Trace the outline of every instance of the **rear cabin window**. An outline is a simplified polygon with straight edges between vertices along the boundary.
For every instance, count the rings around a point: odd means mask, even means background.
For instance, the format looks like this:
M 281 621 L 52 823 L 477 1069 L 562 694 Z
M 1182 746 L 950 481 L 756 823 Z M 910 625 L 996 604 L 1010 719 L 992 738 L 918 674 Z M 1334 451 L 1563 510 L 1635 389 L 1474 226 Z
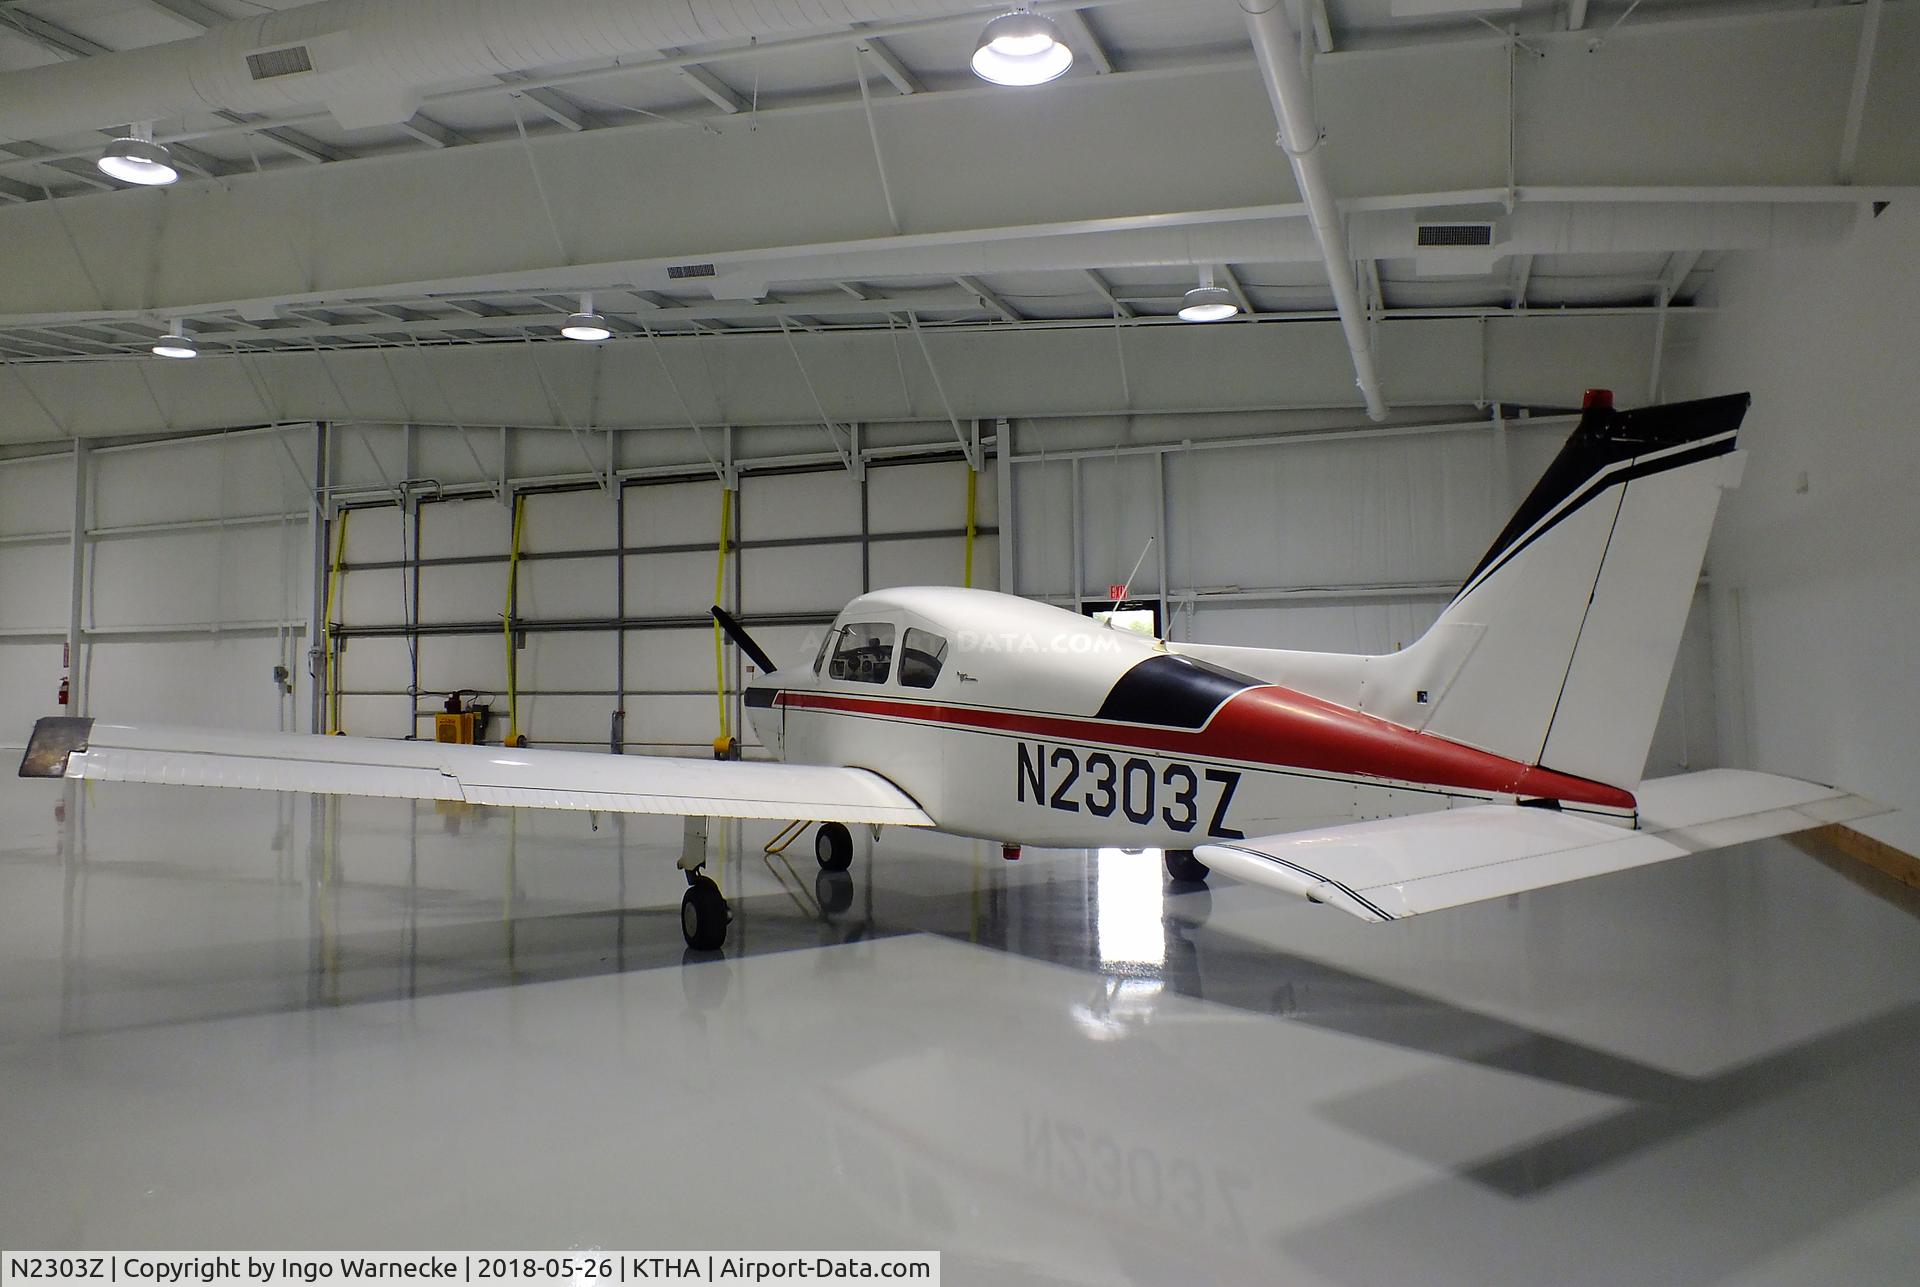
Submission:
M 895 627 L 889 623 L 852 623 L 842 627 L 827 669 L 831 679 L 877 684 L 885 683 L 890 674 L 895 638 Z
M 926 689 L 934 686 L 941 672 L 948 647 L 948 641 L 943 637 L 915 628 L 908 628 L 904 635 L 899 672 L 899 681 L 903 686 Z

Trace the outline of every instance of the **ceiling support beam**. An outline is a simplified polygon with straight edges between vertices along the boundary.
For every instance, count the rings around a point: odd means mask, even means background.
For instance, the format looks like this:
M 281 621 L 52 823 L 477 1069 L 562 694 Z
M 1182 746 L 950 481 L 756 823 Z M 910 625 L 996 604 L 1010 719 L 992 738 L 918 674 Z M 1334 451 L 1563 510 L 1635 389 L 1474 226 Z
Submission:
M 1648 372 L 1647 397 L 1649 404 L 1660 401 L 1664 350 L 1670 304 L 1704 252 L 1696 250 L 1674 252 L 1658 281 L 1655 302 L 1657 310 Z
M 85 58 L 113 51 L 107 47 L 28 12 L 13 8 L 0 9 L 0 26 L 8 27 L 45 48 L 65 58 Z
M 580 132 L 601 127 L 603 122 L 558 90 L 545 87 L 515 88 L 511 91 L 533 105 L 551 120 L 572 132 Z M 517 87 L 516 79 L 509 77 L 501 77 L 502 83 Z
M 1224 412 L 1358 408 L 1338 324 L 1331 319 L 1197 328 L 1170 318 L 1124 324 L 1131 401 L 1122 398 L 1114 378 L 1115 326 L 1111 321 L 1019 332 L 1003 323 L 941 330 L 917 314 L 946 396 L 941 400 L 906 325 L 813 335 L 794 330 L 720 336 L 663 333 L 648 314 L 661 351 L 677 371 L 707 370 L 709 390 L 684 389 L 701 423 L 793 427 L 909 419 L 949 427 L 1010 409 L 1048 417 L 1185 410 Z M 633 348 L 646 338 L 616 338 L 600 358 L 569 341 L 347 347 L 247 353 L 223 334 L 194 365 L 192 394 L 169 402 L 174 430 L 227 428 L 259 421 L 262 411 L 252 379 L 270 387 L 277 419 L 303 420 L 340 414 L 335 381 L 349 393 L 355 419 L 417 421 L 432 403 L 440 423 L 564 428 L 569 415 L 579 429 L 584 388 L 597 379 L 596 429 L 685 428 L 685 418 L 666 379 Z M 1484 386 L 1479 327 L 1454 320 L 1395 319 L 1380 328 L 1395 371 L 1398 406 L 1459 408 L 1479 398 L 1514 405 L 1565 405 L 1568 353 L 1579 353 L 1584 383 L 1636 392 L 1646 388 L 1653 318 L 1646 309 L 1623 317 L 1589 317 L 1537 309 L 1523 318 L 1492 318 Z M 7 442 L 154 432 L 155 415 L 141 372 L 153 362 L 130 351 L 125 358 L 30 359 L 0 367 L 0 404 L 20 412 L 0 428 Z M 0 333 L 0 346 L 42 355 L 54 337 L 38 332 L 40 340 Z M 539 377 L 565 393 L 564 416 L 544 394 Z M 897 372 L 903 359 L 914 396 L 904 410 Z M 52 410 L 46 422 L 33 409 L 36 395 Z M 1191 378 L 1195 361 L 1207 363 L 1207 380 Z M 798 347 L 807 377 L 794 364 L 790 343 Z
M 118 191 L 118 186 L 103 176 L 95 167 L 79 161 L 61 160 L 47 162 L 50 167 L 65 173 L 84 184 L 105 191 Z
M 699 93 L 726 114 L 733 115 L 748 110 L 750 106 L 748 101 L 707 67 L 700 64 L 686 64 L 678 69 L 679 75 Z M 671 56 L 679 51 L 665 51 Z
M 462 145 L 471 140 L 423 113 L 416 112 L 408 121 L 399 124 L 398 128 L 420 141 L 437 148 L 444 148 Z
M 1569 0 L 1567 20 L 1569 30 L 1580 30 L 1585 26 L 1588 8 L 1588 0 Z
M 1244 285 L 1230 264 L 1222 263 L 1215 266 L 1217 275 L 1234 297 L 1243 314 L 1254 315 L 1258 311 L 1245 290 Z
M 106 191 L 116 190 L 116 185 L 106 178 L 92 165 L 76 159 L 63 158 L 44 146 L 23 141 L 0 145 L 0 154 L 38 161 L 42 164 L 61 171 L 89 186 Z M 27 199 L 35 199 L 49 195 L 31 184 L 18 184 L 34 195 Z
M 1105 298 L 1113 310 L 1121 317 L 1131 318 L 1136 315 L 1132 306 L 1121 300 L 1105 277 L 1100 273 L 1092 269 L 1083 269 L 1083 274 L 1098 294 Z
M 877 313 L 896 319 L 914 312 L 925 329 L 951 335 L 1005 335 L 1017 330 L 1038 336 L 1056 332 L 1179 329 L 1189 325 L 1173 315 L 1025 320 L 1018 322 L 932 319 L 911 300 L 875 299 L 862 309 L 837 302 L 743 306 L 764 311 L 732 315 L 735 325 L 693 309 L 607 313 L 608 325 L 621 336 L 652 332 L 665 337 L 699 331 L 746 337 L 778 333 L 781 328 L 851 340 L 885 330 L 867 319 Z M 569 345 L 550 334 L 559 318 L 552 310 L 469 318 L 420 317 L 402 321 L 383 308 L 375 318 L 349 320 L 323 310 L 287 308 L 280 324 L 254 330 L 227 323 L 223 330 L 200 332 L 226 349 L 266 353 L 361 350 L 404 344 L 458 347 L 523 339 Z M 1447 321 L 1498 322 L 1543 317 L 1602 321 L 1657 316 L 1662 310 L 1652 304 L 1560 310 L 1514 311 L 1501 306 L 1401 307 L 1384 315 L 1388 328 L 1414 323 Z M 0 325 L 0 342 L 34 342 L 47 350 L 38 355 L 54 359 L 85 358 L 89 350 L 57 345 L 42 336 L 59 336 L 63 345 L 72 342 L 64 328 L 18 324 Z M 1268 311 L 1241 318 L 1240 325 L 1338 322 L 1338 315 L 1327 309 Z M 100 318 L 92 324 L 137 336 L 137 342 L 115 340 L 122 347 L 105 356 L 142 356 L 158 330 L 150 325 L 143 333 L 113 318 Z M 936 304 L 937 311 L 972 314 L 979 306 L 970 298 Z
M 301 131 L 288 128 L 272 128 L 259 131 L 260 135 L 294 156 L 316 164 L 320 164 L 348 159 L 350 155 Z
M 1696 249 L 1677 251 L 1671 255 L 1658 283 L 1657 305 L 1664 308 L 1677 296 L 1680 290 L 1697 265 L 1704 252 Z
M 150 6 L 164 11 L 195 27 L 203 29 L 221 25 L 232 19 L 202 0 L 144 0 Z
M 1323 164 L 1322 141 L 1302 63 L 1301 45 L 1286 16 L 1282 0 L 1240 0 L 1280 132 L 1279 143 L 1288 156 L 1323 259 L 1353 363 L 1356 380 L 1370 418 L 1383 421 L 1388 412 L 1374 358 L 1364 310 L 1357 288 L 1344 225 L 1335 205 Z
M 996 313 L 1007 322 L 1018 323 L 1026 319 L 1010 305 L 998 294 L 976 278 L 971 276 L 960 276 L 955 279 L 960 286 L 975 295 L 981 303 Z
M 349 153 L 324 143 L 299 130 L 282 126 L 264 126 L 245 114 L 219 109 L 213 114 L 234 124 L 250 128 L 251 132 L 297 157 L 315 163 L 321 163 L 351 159 Z
M 1081 10 L 1069 9 L 1055 12 L 1052 17 L 1066 32 L 1069 44 L 1081 55 L 1097 74 L 1111 74 L 1115 69 L 1112 60 Z
M 879 37 L 868 37 L 862 39 L 858 46 L 860 52 L 872 58 L 898 93 L 908 95 L 924 92 L 925 86 L 919 79 Z
M 1510 306 L 1518 311 L 1526 307 L 1528 288 L 1534 265 L 1534 254 L 1523 254 L 1515 257 L 1515 279 Z
M 41 164 L 80 181 L 90 188 L 99 188 L 104 192 L 115 192 L 120 185 L 100 173 L 100 169 L 83 161 L 70 161 L 58 158 L 49 158 Z M 0 148 L 0 152 L 12 152 L 13 156 L 32 156 L 40 147 L 30 142 L 14 142 Z M 49 196 L 31 184 L 22 184 L 35 192 L 36 196 Z

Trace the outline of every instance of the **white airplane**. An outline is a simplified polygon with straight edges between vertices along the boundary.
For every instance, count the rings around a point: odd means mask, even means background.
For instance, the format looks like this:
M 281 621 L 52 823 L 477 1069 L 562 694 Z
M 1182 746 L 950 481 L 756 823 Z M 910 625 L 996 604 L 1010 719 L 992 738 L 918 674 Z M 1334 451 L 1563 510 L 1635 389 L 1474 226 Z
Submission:
M 1575 432 L 1429 632 L 1401 652 L 1373 657 L 1164 641 L 1123 631 L 1065 609 L 998 593 L 941 586 L 865 593 L 846 606 L 811 662 L 779 669 L 723 611 L 715 617 L 762 671 L 745 692 L 753 728 L 777 762 L 725 762 L 366 739 L 120 726 L 87 719 L 44 719 L 36 726 L 21 775 L 460 801 L 486 805 L 679 815 L 689 819 L 682 929 L 693 948 L 721 947 L 731 913 L 704 866 L 706 818 L 815 822 L 819 865 L 840 871 L 852 860 L 851 824 L 915 826 L 1003 843 L 1012 858 L 1021 844 L 1161 848 L 1174 881 L 1203 881 L 1212 869 L 1381 922 L 1884 811 L 1846 791 L 1757 773 L 1718 770 L 1640 781 L 1722 490 L 1737 484 L 1745 456 L 1734 448 L 1747 394 L 1622 412 L 1595 390 Z

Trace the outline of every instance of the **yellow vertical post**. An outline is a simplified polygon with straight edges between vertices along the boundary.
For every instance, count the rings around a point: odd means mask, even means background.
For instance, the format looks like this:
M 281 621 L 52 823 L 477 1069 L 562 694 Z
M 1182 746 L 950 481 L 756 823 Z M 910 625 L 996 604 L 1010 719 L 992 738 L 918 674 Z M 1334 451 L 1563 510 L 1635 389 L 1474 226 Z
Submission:
M 509 725 L 505 745 L 514 746 L 519 744 L 517 702 L 517 656 L 514 634 L 514 622 L 517 606 L 517 567 L 521 549 L 525 496 L 516 496 L 514 500 L 508 583 L 503 621 L 508 687 L 508 715 Z
M 723 486 L 714 596 L 714 606 L 723 606 L 730 541 L 732 491 Z M 725 680 L 723 634 L 719 623 L 716 618 L 713 624 L 716 671 L 716 695 L 719 729 L 716 747 L 722 746 L 730 736 L 730 722 L 725 693 Z
M 966 498 L 966 526 L 963 585 L 970 588 L 973 582 L 974 552 L 975 543 L 978 473 L 967 463 Z
M 325 692 L 323 704 L 325 727 L 323 731 L 329 734 L 340 731 L 339 692 L 335 667 L 335 642 L 333 629 L 341 568 L 344 558 L 349 510 L 340 510 L 337 519 L 336 544 L 333 561 L 329 571 L 323 630 L 323 656 Z

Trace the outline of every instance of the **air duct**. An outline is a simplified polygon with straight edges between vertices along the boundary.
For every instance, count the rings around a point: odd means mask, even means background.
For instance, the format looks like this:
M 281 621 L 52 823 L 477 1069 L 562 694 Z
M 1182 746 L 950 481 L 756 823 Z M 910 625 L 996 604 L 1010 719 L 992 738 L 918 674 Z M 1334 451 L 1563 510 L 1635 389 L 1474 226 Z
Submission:
M 348 127 L 405 121 L 427 90 L 534 68 L 560 67 L 680 47 L 785 37 L 871 24 L 935 18 L 983 10 L 980 0 L 577 0 L 538 4 L 519 0 L 323 0 L 224 23 L 186 40 L 0 74 L 0 142 L 51 138 L 143 120 L 166 122 L 213 110 L 271 114 L 322 104 Z
M 1371 420 L 1384 420 L 1388 409 L 1383 396 L 1345 234 L 1322 166 L 1321 141 L 1303 68 L 1300 40 L 1286 17 L 1282 0 L 1240 0 L 1256 55 L 1279 127 L 1279 144 L 1287 154 L 1321 252 L 1355 370 L 1356 381 Z

